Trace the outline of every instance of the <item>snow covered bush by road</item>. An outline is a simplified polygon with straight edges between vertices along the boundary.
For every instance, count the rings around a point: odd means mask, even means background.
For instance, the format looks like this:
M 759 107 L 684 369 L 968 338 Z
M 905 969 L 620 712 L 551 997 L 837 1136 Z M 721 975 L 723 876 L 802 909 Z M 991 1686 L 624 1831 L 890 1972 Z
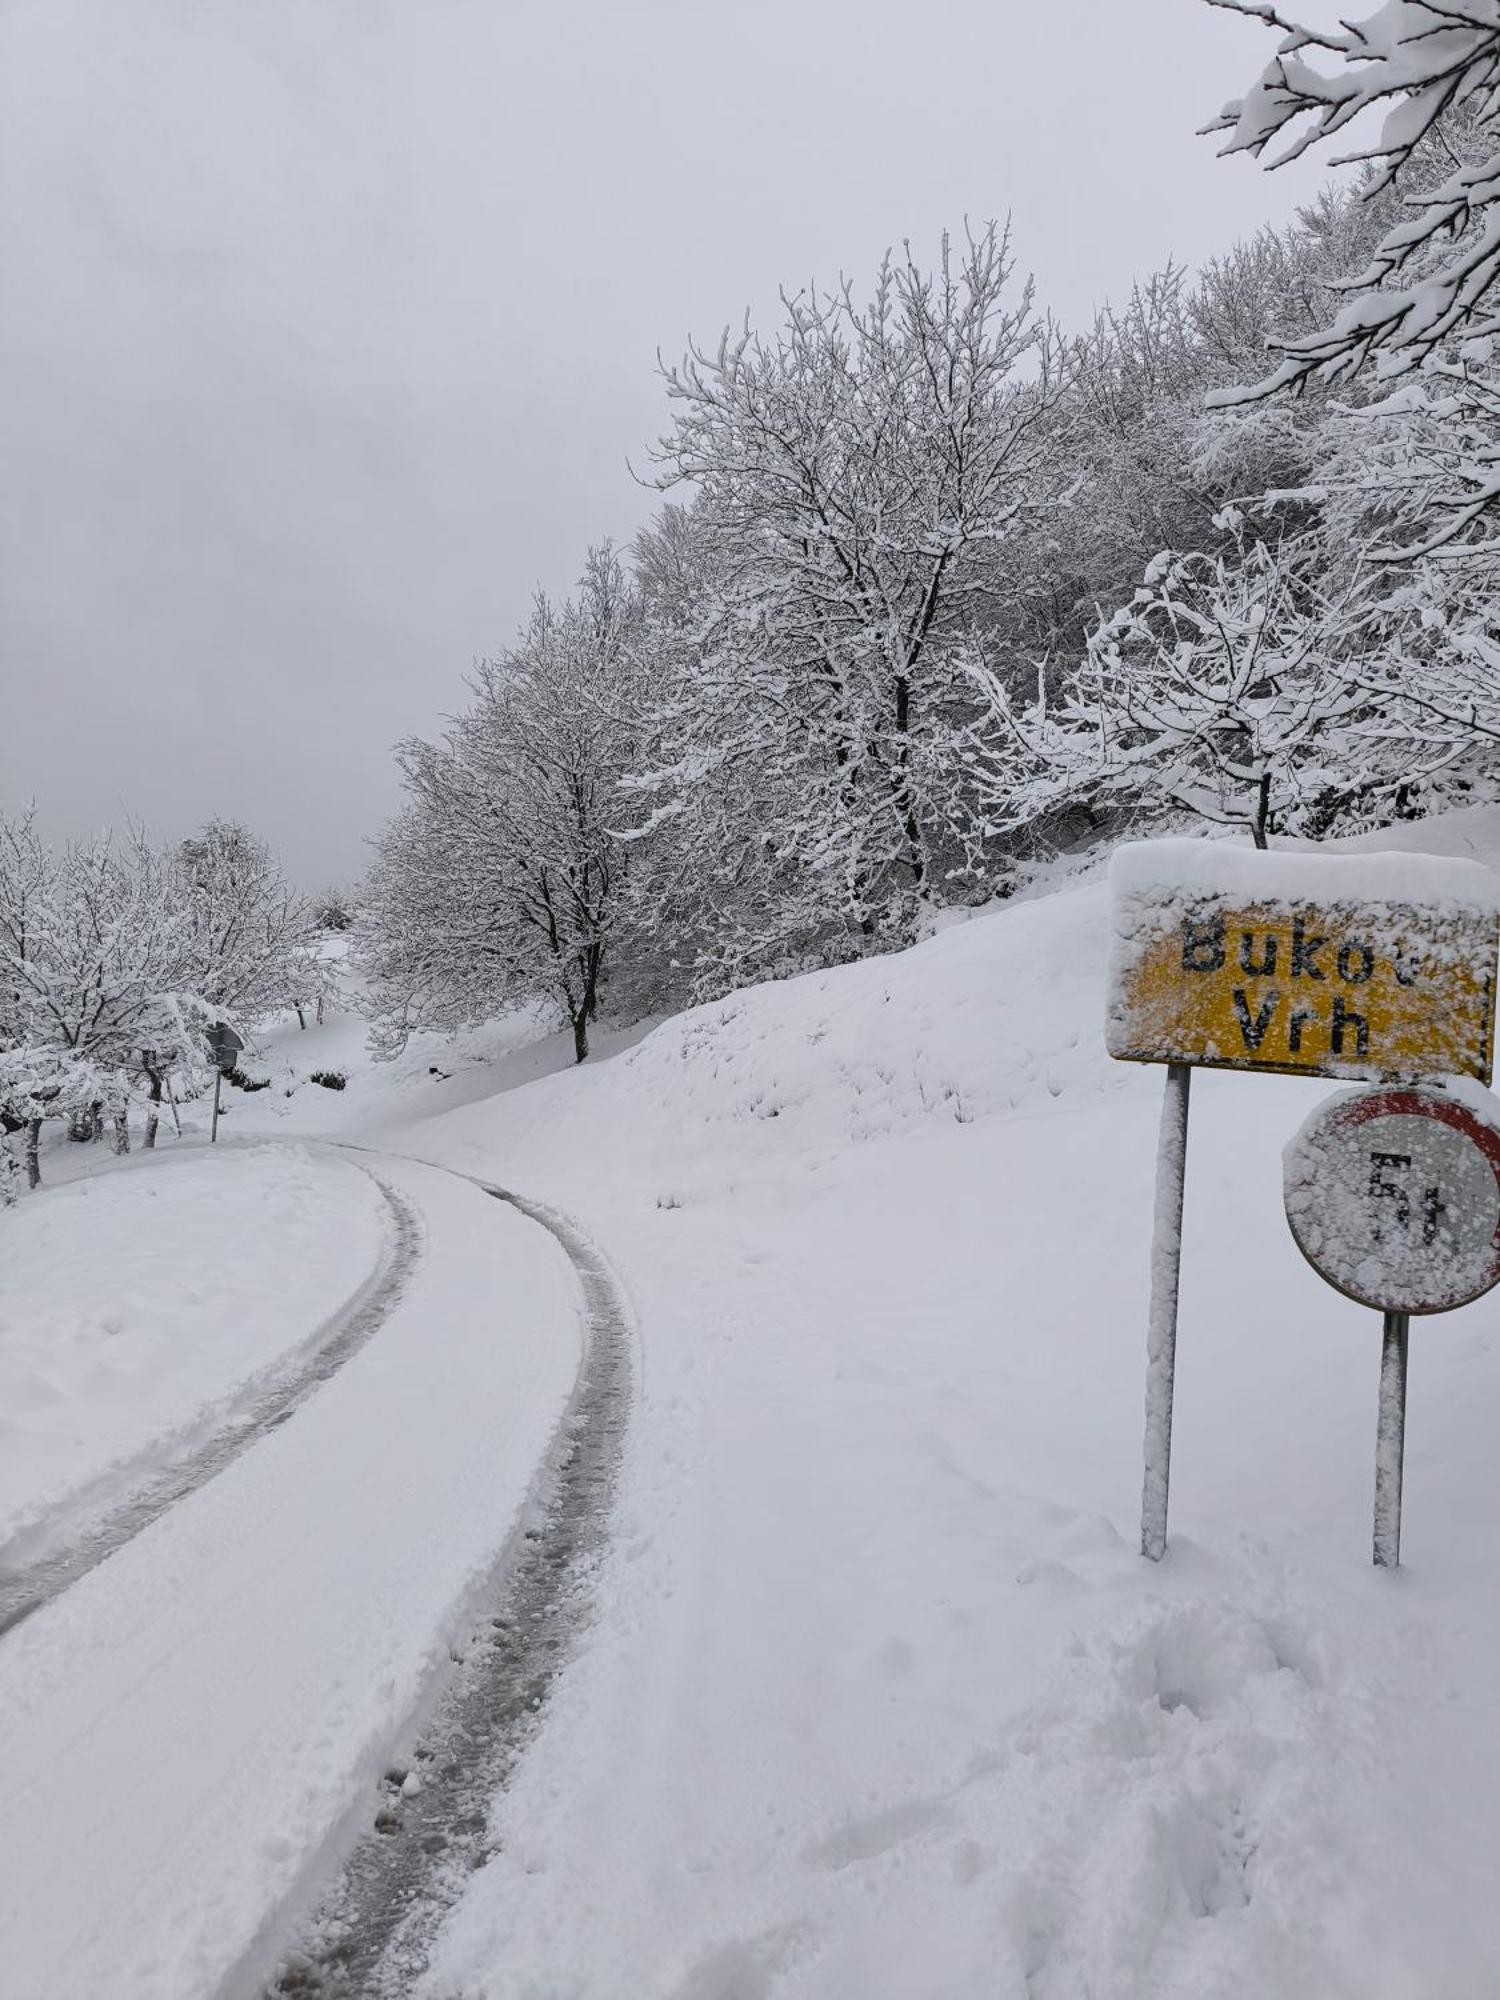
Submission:
M 267 847 L 239 824 L 216 820 L 175 848 L 157 849 L 138 826 L 53 850 L 41 837 L 33 807 L 9 817 L 0 809 L 0 1136 L 23 1132 L 26 1179 L 32 1188 L 40 1181 L 40 1140 L 43 1121 L 67 1119 L 77 1135 L 98 1137 L 108 1116 L 115 1152 L 129 1151 L 131 1110 L 142 1110 L 145 1147 L 155 1146 L 165 1099 L 179 1127 L 176 1097 L 193 1092 L 212 1070 L 205 1037 L 217 1018 L 232 1016 L 248 1026 L 267 1011 L 289 1004 L 300 1014 L 336 989 L 335 963 L 322 948 L 313 912 L 285 881 Z

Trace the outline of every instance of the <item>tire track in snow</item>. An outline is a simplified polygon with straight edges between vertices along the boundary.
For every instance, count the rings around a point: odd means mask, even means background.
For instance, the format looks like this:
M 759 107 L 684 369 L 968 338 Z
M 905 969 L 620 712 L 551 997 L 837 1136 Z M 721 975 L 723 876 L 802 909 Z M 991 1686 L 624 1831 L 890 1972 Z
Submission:
M 488 1620 L 465 1649 L 420 1731 L 410 1758 L 388 1768 L 379 1788 L 373 1824 L 345 1859 L 339 1876 L 266 1983 L 227 1982 L 224 1993 L 401 2000 L 424 1971 L 436 1932 L 473 1873 L 492 1852 L 488 1812 L 540 1725 L 549 1694 L 591 1609 L 592 1579 L 605 1546 L 633 1381 L 631 1320 L 603 1257 L 566 1217 L 469 1175 L 459 1175 L 538 1223 L 558 1241 L 577 1273 L 583 1294 L 584 1348 L 578 1377 L 526 1513 L 499 1555 L 490 1587 Z
M 420 1251 L 421 1226 L 410 1205 L 367 1168 L 362 1168 L 382 1193 L 393 1224 L 389 1249 L 370 1278 L 329 1324 L 332 1330 L 309 1352 L 305 1351 L 261 1374 L 242 1405 L 208 1437 L 144 1477 L 122 1500 L 73 1542 L 30 1563 L 8 1567 L 0 1547 L 0 1638 L 105 1560 L 180 1501 L 215 1477 L 259 1439 L 291 1418 L 307 1398 L 367 1343 L 401 1297 Z M 25 1541 L 46 1530 L 44 1521 L 22 1531 Z

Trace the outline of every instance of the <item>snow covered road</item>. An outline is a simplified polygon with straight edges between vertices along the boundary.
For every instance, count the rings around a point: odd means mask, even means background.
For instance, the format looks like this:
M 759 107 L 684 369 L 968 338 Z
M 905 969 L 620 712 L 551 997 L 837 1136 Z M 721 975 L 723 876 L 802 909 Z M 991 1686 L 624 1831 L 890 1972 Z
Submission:
M 368 1177 L 386 1204 L 389 1236 L 367 1279 L 339 1311 L 277 1361 L 251 1376 L 235 1394 L 211 1404 L 178 1428 L 153 1436 L 134 1456 L 110 1465 L 84 1488 L 0 1546 L 0 1637 L 117 1551 L 183 1498 L 207 1483 L 268 1432 L 282 1424 L 374 1334 L 397 1302 L 419 1251 L 420 1229 L 411 1207 L 374 1176 Z M 194 1326 L 182 1346 L 189 1356 L 201 1330 Z
M 598 1612 L 597 1593 L 607 1553 L 637 1361 L 632 1319 L 613 1272 L 596 1247 L 559 1213 L 482 1182 L 488 1191 L 540 1224 L 560 1244 L 580 1281 L 586 1329 L 583 1362 L 568 1409 L 540 1474 L 521 1535 L 488 1600 L 493 1615 L 482 1622 L 409 1749 L 383 1774 L 383 1808 L 305 1924 L 296 1925 L 296 1943 L 277 1957 L 270 1992 L 357 1994 L 361 2000 L 404 2000 L 427 1967 L 439 1928 L 493 1849 L 489 1812 L 547 1717 L 554 1688 Z
M 7 1811 L 0 1829 L 0 1960 L 7 1988 L 32 2000 L 171 2000 L 215 1992 L 240 1964 L 273 1948 L 276 1912 L 307 1897 L 373 1808 L 372 1785 L 429 1698 L 527 1501 L 578 1372 L 579 1283 L 557 1244 L 532 1222 L 451 1174 L 387 1158 L 380 1173 L 423 1217 L 427 1253 L 380 1331 L 295 1415 L 0 1643 L 0 1740 L 6 1747 Z
M 279 1142 L 250 1148 L 191 1146 L 138 1154 L 77 1178 L 8 1216 L 0 1271 L 0 1581 L 93 1536 L 107 1518 L 165 1477 L 176 1493 L 200 1482 L 185 1463 L 294 1396 L 325 1348 L 341 1353 L 348 1322 L 376 1304 L 414 1254 L 414 1231 L 378 1179 L 337 1155 Z M 0 1622 L 8 1598 L 0 1582 Z

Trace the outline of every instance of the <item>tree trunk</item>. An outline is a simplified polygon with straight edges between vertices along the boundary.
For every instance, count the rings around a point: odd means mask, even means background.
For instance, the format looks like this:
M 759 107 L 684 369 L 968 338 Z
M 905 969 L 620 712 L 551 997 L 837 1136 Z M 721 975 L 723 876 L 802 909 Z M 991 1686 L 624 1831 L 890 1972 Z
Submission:
M 130 1153 L 130 1142 L 128 1113 L 124 1111 L 115 1111 L 112 1116 L 112 1131 L 111 1146 L 115 1156 L 122 1156 Z
M 27 1121 L 24 1155 L 28 1187 L 34 1191 L 40 1184 L 41 1178 L 39 1152 L 42 1122 L 38 1117 Z
M 1263 774 L 1259 782 L 1256 818 L 1252 825 L 1252 835 L 1255 847 L 1260 850 L 1266 850 L 1268 846 L 1268 832 L 1271 777 L 1268 772 Z
M 159 1121 L 158 1107 L 162 1097 L 162 1080 L 160 1071 L 147 1067 L 145 1071 L 149 1082 L 148 1108 L 143 1141 L 144 1149 L 151 1150 L 155 1148 Z
M 571 1015 L 575 1048 L 575 1063 L 581 1063 L 588 1057 L 588 1029 L 586 1008 L 581 1007 Z
M 294 1007 L 299 1023 L 299 1029 L 305 1032 L 307 1025 L 303 1005 L 294 1001 Z

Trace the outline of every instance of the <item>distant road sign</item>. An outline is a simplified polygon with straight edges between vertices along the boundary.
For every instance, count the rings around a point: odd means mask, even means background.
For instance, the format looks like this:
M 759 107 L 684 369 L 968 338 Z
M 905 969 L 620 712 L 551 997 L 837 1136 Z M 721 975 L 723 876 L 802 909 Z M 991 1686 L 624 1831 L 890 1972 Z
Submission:
M 207 1032 L 207 1040 L 216 1065 L 221 1070 L 233 1069 L 244 1046 L 243 1038 L 228 1024 L 221 1021 L 213 1025 Z
M 1341 1093 L 1318 1109 L 1289 1144 L 1283 1160 L 1286 1213 L 1299 1248 L 1322 1277 L 1347 1297 L 1389 1313 L 1429 1314 L 1463 1305 L 1500 1282 L 1500 1125 L 1441 1090 L 1400 1088 Z
M 1487 1083 L 1491 1075 L 1500 930 L 1500 878 L 1474 862 L 1392 854 L 1325 856 L 1292 851 L 1261 854 L 1223 842 L 1166 841 L 1131 844 L 1117 853 L 1113 869 L 1116 927 L 1106 1045 L 1117 1059 L 1383 1080 L 1465 1074 Z

